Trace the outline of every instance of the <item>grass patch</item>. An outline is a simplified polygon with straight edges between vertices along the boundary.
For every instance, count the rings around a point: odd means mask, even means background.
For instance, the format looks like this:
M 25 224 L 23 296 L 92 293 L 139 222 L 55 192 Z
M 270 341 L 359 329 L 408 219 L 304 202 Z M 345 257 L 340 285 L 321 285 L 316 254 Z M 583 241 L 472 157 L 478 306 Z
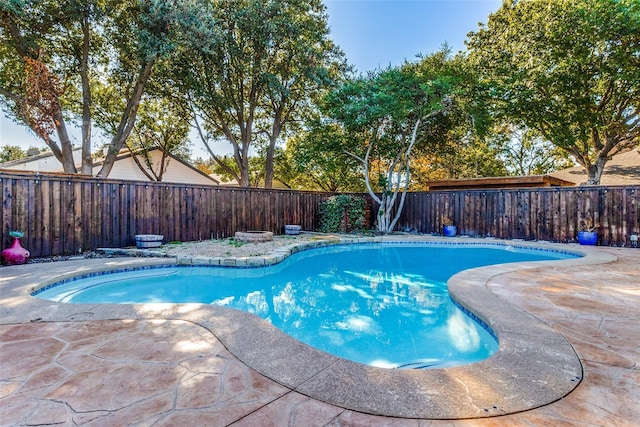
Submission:
M 231 238 L 228 240 L 228 244 L 235 247 L 240 247 L 244 246 L 247 242 L 239 241 L 233 238 Z

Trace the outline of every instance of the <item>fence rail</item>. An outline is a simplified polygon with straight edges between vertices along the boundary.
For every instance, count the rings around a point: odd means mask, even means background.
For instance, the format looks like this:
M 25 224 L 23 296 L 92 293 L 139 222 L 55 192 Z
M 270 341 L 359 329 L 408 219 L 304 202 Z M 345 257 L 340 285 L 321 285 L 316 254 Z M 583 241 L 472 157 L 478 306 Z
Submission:
M 24 244 L 34 257 L 77 253 L 101 247 L 123 247 L 135 245 L 135 234 L 163 234 L 166 241 L 190 241 L 233 236 L 235 231 L 268 230 L 281 235 L 285 224 L 300 224 L 303 230 L 317 230 L 319 225 L 318 211 L 321 202 L 332 194 L 278 190 L 231 188 L 177 184 L 106 180 L 83 176 L 1 171 L 0 175 L 2 235 L 0 247 L 5 248 L 10 244 L 9 230 L 25 231 Z M 574 242 L 580 220 L 589 216 L 599 225 L 600 245 L 630 246 L 629 235 L 640 232 L 640 186 L 618 187 L 579 187 L 428 192 L 422 193 L 409 193 L 397 229 L 430 234 L 441 234 L 441 216 L 450 216 L 455 222 L 460 234 L 472 236 Z

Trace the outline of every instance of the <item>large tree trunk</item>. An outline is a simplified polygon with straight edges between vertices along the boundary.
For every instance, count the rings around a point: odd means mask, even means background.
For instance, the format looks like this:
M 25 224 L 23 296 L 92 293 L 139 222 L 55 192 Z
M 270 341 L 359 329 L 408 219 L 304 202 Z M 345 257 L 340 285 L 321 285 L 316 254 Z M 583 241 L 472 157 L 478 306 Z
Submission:
M 69 137 L 64 119 L 59 109 L 55 114 L 56 132 L 58 136 L 60 147 L 59 151 L 56 143 L 49 138 L 44 139 L 45 143 L 52 149 L 55 155 L 59 152 L 60 157 L 55 156 L 61 163 L 65 173 L 76 174 L 77 172 L 73 156 L 73 146 Z M 57 150 L 53 150 L 54 145 Z
M 234 144 L 234 156 L 240 172 L 240 178 L 239 185 L 242 187 L 251 187 L 249 165 L 249 157 L 248 153 L 252 139 L 253 133 L 253 123 L 255 115 L 255 111 L 257 104 L 257 89 L 254 84 L 251 88 L 247 102 L 250 107 L 245 117 L 245 101 L 242 93 L 236 107 L 237 111 L 237 124 L 240 128 L 240 148 L 233 138 L 229 140 Z
M 134 126 L 141 98 L 144 92 L 144 89 L 156 60 L 156 57 L 147 62 L 141 70 L 126 108 L 122 116 L 118 129 L 109 146 L 108 151 L 101 169 L 96 176 L 103 178 L 107 178 L 119 153 L 123 147 L 125 142 Z
M 264 188 L 270 189 L 273 188 L 274 168 L 274 160 L 276 143 L 282 130 L 282 122 L 281 124 L 282 111 L 278 110 L 276 113 L 273 124 L 272 131 L 270 137 L 269 146 L 267 152 L 265 170 L 265 183 Z
M 588 179 L 585 183 L 585 185 L 600 185 L 601 177 L 604 171 L 604 167 L 609 157 L 605 155 L 604 156 L 599 153 L 595 163 L 586 166 L 588 174 Z
M 88 62 L 89 58 L 90 40 L 90 28 L 87 18 L 82 22 L 83 40 L 83 44 L 80 70 L 82 86 L 82 101 L 83 105 L 82 122 L 82 156 L 81 174 L 92 175 L 93 171 L 93 161 L 91 157 L 91 130 L 92 126 L 91 119 L 91 94 L 89 80 L 89 66 Z
M 240 165 L 240 179 L 239 186 L 244 187 L 249 187 L 251 186 L 250 181 L 248 156 L 244 155 L 241 160 Z M 245 151 L 244 148 L 243 151 Z
M 242 136 L 243 140 L 240 147 L 235 146 L 234 149 L 236 162 L 240 171 L 240 175 L 239 186 L 244 187 L 250 187 L 249 163 L 248 152 L 250 144 L 249 140 L 247 140 L 249 132 L 247 132 Z
M 606 135 L 601 136 L 597 129 L 592 129 L 591 136 L 590 146 L 595 148 L 597 151 L 594 162 L 592 162 L 587 152 L 582 152 L 576 147 L 572 147 L 568 149 L 580 165 L 584 167 L 588 174 L 588 179 L 582 185 L 599 185 L 603 174 L 605 165 L 610 158 L 611 153 L 624 148 L 625 144 L 625 138 L 619 135 L 610 136 Z

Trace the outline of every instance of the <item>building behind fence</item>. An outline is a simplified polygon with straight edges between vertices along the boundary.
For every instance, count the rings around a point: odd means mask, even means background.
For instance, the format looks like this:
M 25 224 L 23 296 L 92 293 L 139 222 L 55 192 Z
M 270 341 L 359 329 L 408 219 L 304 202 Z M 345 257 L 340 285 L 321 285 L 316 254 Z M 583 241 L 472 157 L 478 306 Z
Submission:
M 135 245 L 135 234 L 163 234 L 166 241 L 191 241 L 234 236 L 235 231 L 266 230 L 282 235 L 285 224 L 297 224 L 307 231 L 317 230 L 319 224 L 318 211 L 321 202 L 332 194 L 324 193 L 141 182 L 106 180 L 83 176 L 1 171 L 0 175 L 2 234 L 2 249 L 9 245 L 9 230 L 19 230 L 25 233 L 23 244 L 34 257 L 80 253 L 100 247 L 123 247 Z M 448 216 L 457 224 L 459 234 L 481 237 L 512 238 L 574 243 L 580 220 L 591 217 L 599 226 L 601 245 L 630 246 L 629 235 L 640 232 L 640 186 L 619 187 L 588 187 L 426 192 L 408 194 L 397 229 L 429 234 L 440 234 L 442 216 Z

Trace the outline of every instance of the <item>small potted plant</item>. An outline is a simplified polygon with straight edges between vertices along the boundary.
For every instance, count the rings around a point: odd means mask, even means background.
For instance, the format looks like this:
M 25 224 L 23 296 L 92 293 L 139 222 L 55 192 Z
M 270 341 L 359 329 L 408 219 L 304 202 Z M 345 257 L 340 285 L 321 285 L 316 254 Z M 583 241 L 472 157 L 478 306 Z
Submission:
M 598 241 L 598 235 L 596 230 L 598 227 L 591 218 L 587 218 L 580 222 L 580 230 L 577 236 L 578 242 L 582 245 L 596 245 Z
M 443 227 L 443 232 L 444 236 L 448 237 L 452 237 L 456 235 L 457 233 L 457 228 L 454 224 L 450 217 L 442 215 L 441 220 Z

